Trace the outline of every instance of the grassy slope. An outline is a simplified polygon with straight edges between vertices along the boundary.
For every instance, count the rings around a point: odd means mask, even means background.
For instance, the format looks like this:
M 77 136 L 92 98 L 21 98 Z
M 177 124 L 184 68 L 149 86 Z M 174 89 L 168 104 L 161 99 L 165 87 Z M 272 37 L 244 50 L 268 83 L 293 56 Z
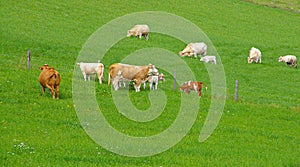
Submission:
M 1 136 L 0 153 L 2 165 L 61 165 L 84 165 L 93 164 L 138 166 L 143 165 L 185 165 L 189 166 L 199 164 L 216 166 L 225 165 L 291 165 L 299 164 L 299 135 L 300 90 L 296 85 L 300 85 L 299 70 L 287 67 L 277 62 L 277 57 L 286 54 L 300 55 L 299 47 L 300 19 L 299 14 L 237 1 L 219 2 L 203 1 L 200 5 L 198 1 L 181 3 L 174 1 L 161 5 L 157 2 L 141 2 L 133 1 L 113 4 L 105 2 L 63 2 L 59 1 L 50 3 L 42 1 L 34 2 L 15 2 L 11 1 L 1 5 L 1 31 L 0 88 Z M 229 98 L 226 103 L 222 119 L 213 135 L 204 143 L 198 143 L 198 134 L 205 118 L 210 99 L 204 97 L 201 102 L 204 112 L 200 112 L 195 124 L 188 135 L 178 144 L 168 151 L 152 157 L 140 158 L 129 158 L 116 155 L 103 149 L 92 141 L 84 132 L 80 125 L 73 106 L 71 81 L 76 57 L 86 39 L 99 27 L 114 18 L 133 12 L 146 10 L 156 10 L 170 12 L 184 17 L 192 21 L 205 31 L 216 47 L 225 67 Z M 128 128 L 127 133 L 137 133 L 141 135 L 147 135 L 159 133 L 161 129 L 168 126 L 177 115 L 170 110 L 176 110 L 177 106 L 172 107 L 154 123 L 143 125 L 126 121 L 115 113 L 110 114 L 109 109 L 104 113 L 117 129 Z M 61 100 L 53 101 L 49 95 L 41 95 L 40 86 L 37 80 L 39 74 L 38 66 L 47 63 L 59 69 L 63 79 L 61 86 Z M 111 57 L 116 53 L 122 55 L 131 52 L 125 48 L 129 48 L 133 39 L 124 39 L 108 53 L 106 67 L 118 58 Z M 251 45 L 260 48 L 263 53 L 263 64 L 247 65 L 246 58 Z M 153 34 L 152 38 L 160 40 L 164 47 L 176 53 L 181 46 L 182 42 L 157 34 Z M 194 60 L 186 59 L 187 63 L 199 74 L 198 80 L 207 80 L 205 71 L 199 69 L 200 64 Z M 240 81 L 240 101 L 235 103 L 232 99 L 235 78 Z M 105 98 L 110 97 L 109 87 L 102 85 L 95 90 Z M 26 70 L 26 55 L 29 48 L 32 53 L 32 65 L 31 70 Z M 25 143 L 30 148 L 16 149 L 21 142 Z M 158 46 L 160 42 L 150 40 L 148 46 Z M 138 96 L 147 97 L 147 91 Z M 137 127 L 141 127 L 142 131 L 135 131 Z M 173 92 L 167 92 L 169 96 L 173 96 Z M 146 132 L 142 130 L 152 128 Z

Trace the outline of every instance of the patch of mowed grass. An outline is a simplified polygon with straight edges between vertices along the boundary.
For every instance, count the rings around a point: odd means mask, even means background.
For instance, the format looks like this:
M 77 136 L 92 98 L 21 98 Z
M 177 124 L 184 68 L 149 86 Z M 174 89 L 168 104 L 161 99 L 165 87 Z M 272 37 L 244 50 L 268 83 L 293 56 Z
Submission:
M 1 29 L 0 90 L 1 166 L 8 166 L 119 166 L 264 166 L 295 166 L 299 163 L 299 115 L 300 111 L 299 69 L 288 68 L 282 63 L 277 62 L 278 56 L 286 54 L 294 54 L 299 57 L 299 14 L 237 1 L 189 1 L 185 2 L 169 1 L 162 6 L 159 1 L 127 1 L 114 3 L 106 2 L 88 2 L 84 1 L 68 2 L 55 1 L 50 3 L 46 1 L 8 1 L 1 7 Z M 72 79 L 74 67 L 77 56 L 83 44 L 94 31 L 110 20 L 129 13 L 146 10 L 154 10 L 170 12 L 190 20 L 204 30 L 216 47 L 225 67 L 227 86 L 227 100 L 222 117 L 215 131 L 205 143 L 198 143 L 198 137 L 207 115 L 211 98 L 209 89 L 201 99 L 199 114 L 192 128 L 182 141 L 167 151 L 151 157 L 133 158 L 117 155 L 104 149 L 87 136 L 76 115 L 72 98 Z M 181 93 L 172 90 L 172 75 L 167 73 L 167 81 L 159 86 L 167 94 L 168 102 L 164 112 L 156 120 L 143 124 L 127 119 L 118 113 L 111 98 L 111 88 L 107 86 L 107 70 L 110 64 L 118 62 L 128 54 L 146 47 L 158 47 L 167 49 L 177 54 L 186 44 L 173 38 L 160 34 L 151 33 L 149 41 L 132 38 L 125 38 L 109 50 L 102 61 L 105 65 L 105 84 L 101 85 L 95 80 L 98 105 L 104 108 L 103 113 L 112 126 L 122 132 L 136 136 L 148 136 L 159 133 L 171 124 L 178 114 L 178 99 Z M 52 100 L 48 90 L 43 96 L 38 82 L 39 66 L 46 63 L 55 67 L 60 73 L 62 77 L 60 100 Z M 184 58 L 183 60 L 192 68 L 198 80 L 210 83 L 205 67 L 199 60 Z M 131 87 L 130 96 L 137 108 L 146 109 L 150 106 L 147 89 L 137 94 Z M 253 46 L 260 48 L 263 53 L 263 64 L 247 64 L 248 50 Z M 239 101 L 233 101 L 234 91 L 234 81 L 239 79 Z M 26 53 L 31 49 L 31 70 L 27 69 Z

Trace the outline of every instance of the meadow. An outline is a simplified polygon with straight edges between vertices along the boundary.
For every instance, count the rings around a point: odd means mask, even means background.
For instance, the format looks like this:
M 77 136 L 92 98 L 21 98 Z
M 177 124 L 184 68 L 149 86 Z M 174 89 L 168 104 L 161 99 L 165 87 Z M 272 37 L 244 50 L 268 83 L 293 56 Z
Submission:
M 5 166 L 300 166 L 300 70 L 286 66 L 278 61 L 279 55 L 294 54 L 300 61 L 300 15 L 296 11 L 265 6 L 264 0 L 257 4 L 235 0 L 213 1 L 180 1 L 170 0 L 162 2 L 153 0 L 145 1 L 122 1 L 118 2 L 104 1 L 13 1 L 1 2 L 1 39 L 0 76 L 0 125 L 1 133 L 0 156 L 0 165 Z M 209 88 L 199 102 L 199 112 L 191 129 L 183 139 L 170 149 L 159 154 L 146 157 L 131 157 L 119 155 L 106 150 L 89 137 L 85 131 L 85 126 L 80 123 L 72 95 L 74 91 L 72 86 L 74 73 L 80 69 L 75 66 L 79 53 L 87 40 L 97 29 L 114 19 L 135 12 L 162 11 L 174 14 L 187 19 L 202 29 L 212 42 L 221 59 L 226 77 L 226 101 L 221 119 L 212 135 L 204 142 L 198 141 L 200 131 L 208 114 L 211 99 L 210 78 L 204 64 L 198 60 L 187 58 L 181 58 L 193 71 L 197 80 L 206 82 Z M 109 65 L 120 61 L 128 55 L 139 49 L 157 47 L 165 49 L 176 54 L 187 44 L 166 34 L 150 33 L 149 41 L 126 37 L 125 31 L 124 38 L 109 49 L 101 61 L 105 65 L 104 84 L 100 85 L 97 80 L 90 82 L 82 82 L 82 88 L 93 83 L 97 102 L 103 114 L 111 126 L 123 133 L 134 136 L 150 136 L 161 132 L 170 126 L 177 116 L 180 107 L 178 102 L 182 94 L 178 89 L 174 92 L 172 74 L 166 72 L 166 82 L 159 84 L 159 91 L 164 91 L 168 101 L 162 114 L 155 120 L 145 123 L 132 121 L 119 114 L 112 99 L 113 91 L 107 84 L 107 73 Z M 42 94 L 38 78 L 40 71 L 38 67 L 46 63 L 59 71 L 62 77 L 60 99 L 54 101 L 49 93 Z M 149 89 L 137 93 L 130 87 L 129 97 L 137 109 L 145 110 L 150 106 Z M 262 50 L 262 64 L 247 64 L 248 50 L 253 46 Z M 239 101 L 234 100 L 235 80 L 239 80 Z M 27 69 L 27 55 L 29 49 L 31 54 L 31 67 Z M 299 5 L 295 2 L 287 5 L 296 9 Z M 83 80 L 80 74 L 77 78 Z

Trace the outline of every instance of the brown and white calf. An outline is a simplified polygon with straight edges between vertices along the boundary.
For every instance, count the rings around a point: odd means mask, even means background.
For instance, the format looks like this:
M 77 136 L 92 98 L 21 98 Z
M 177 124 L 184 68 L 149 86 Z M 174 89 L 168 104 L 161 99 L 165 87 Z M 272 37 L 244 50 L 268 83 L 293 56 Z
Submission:
M 76 63 L 78 67 L 79 66 L 84 77 L 85 82 L 86 81 L 88 77 L 89 82 L 90 80 L 90 75 L 95 74 L 97 74 L 98 75 L 99 83 L 102 84 L 103 75 L 104 71 L 104 65 L 101 63 L 87 63 L 79 62 L 81 63 Z
M 59 87 L 61 79 L 59 74 L 54 68 L 50 68 L 47 63 L 44 65 L 39 67 L 40 70 L 42 70 L 39 77 L 39 81 L 42 87 L 42 91 L 44 95 L 45 91 L 45 89 L 46 87 L 50 89 L 52 96 L 53 99 L 57 98 L 58 100 L 59 96 Z
M 206 84 L 202 83 L 204 82 L 190 81 L 186 81 L 188 82 L 184 82 L 180 87 L 180 90 L 188 94 L 189 94 L 191 90 L 196 91 L 198 95 L 198 96 L 202 96 L 202 92 L 203 86 L 204 84 L 204 87 L 207 91 L 207 87 Z
M 120 78 L 125 79 L 129 81 L 133 81 L 136 92 L 139 92 L 140 90 L 141 83 L 145 82 L 148 76 L 148 73 L 150 73 L 156 70 L 157 70 L 154 65 L 151 64 L 143 66 L 130 65 L 126 64 L 117 63 L 113 64 L 109 67 L 108 81 L 108 85 L 110 85 L 111 79 L 114 85 L 114 90 L 118 90 L 120 88 L 116 85 L 119 85 L 119 80 Z
M 135 25 L 134 27 L 127 31 L 127 37 L 134 36 L 141 38 L 143 35 L 146 40 L 148 40 L 149 30 L 150 32 L 150 30 L 148 25 Z
M 203 42 L 199 42 L 201 43 L 189 43 L 183 50 L 179 52 L 179 55 L 183 57 L 188 56 L 190 57 L 195 56 L 193 57 L 197 58 L 197 55 L 206 56 L 207 50 L 207 45 Z
M 252 47 L 249 52 L 248 63 L 252 63 L 254 61 L 255 63 L 259 63 L 257 62 L 261 63 L 261 59 L 262 55 L 260 50 L 256 48 Z

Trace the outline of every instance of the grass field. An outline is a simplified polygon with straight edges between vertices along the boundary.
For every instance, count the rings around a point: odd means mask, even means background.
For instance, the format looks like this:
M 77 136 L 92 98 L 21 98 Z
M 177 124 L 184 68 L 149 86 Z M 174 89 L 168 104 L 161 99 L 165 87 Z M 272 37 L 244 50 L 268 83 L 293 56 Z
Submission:
M 0 158 L 2 166 L 300 166 L 300 70 L 288 67 L 278 61 L 279 55 L 294 54 L 300 60 L 300 15 L 296 12 L 237 0 L 215 1 L 187 1 L 183 2 L 170 0 L 162 2 L 156 1 L 124 1 L 120 2 L 96 1 L 13 1 L 1 2 L 1 43 L 0 74 L 0 125 L 1 133 Z M 80 51 L 87 40 L 97 29 L 114 19 L 130 13 L 145 11 L 164 11 L 186 18 L 202 29 L 214 44 L 222 61 L 226 75 L 227 97 L 221 120 L 214 132 L 205 142 L 198 142 L 198 137 L 207 115 L 211 100 L 210 79 L 204 64 L 195 59 L 181 58 L 193 71 L 197 80 L 207 82 L 209 89 L 200 100 L 199 112 L 191 129 L 181 141 L 169 150 L 153 156 L 136 158 L 123 156 L 110 152 L 99 145 L 85 133 L 85 126 L 81 124 L 76 112 L 72 95 L 72 84 L 73 72 L 79 69 L 75 64 Z M 176 54 L 187 44 L 170 36 L 157 33 L 150 34 L 149 41 L 140 40 L 133 38 L 125 38 L 127 32 L 124 32 L 124 38 L 109 49 L 102 61 L 105 66 L 104 84 L 99 86 L 98 81 L 82 84 L 95 84 L 96 99 L 107 121 L 116 129 L 125 134 L 136 136 L 149 136 L 157 134 L 169 127 L 178 115 L 180 105 L 178 102 L 181 96 L 180 91 L 173 91 L 173 83 L 171 74 L 167 73 L 166 82 L 159 85 L 160 90 L 164 91 L 168 100 L 163 113 L 155 120 L 145 123 L 128 120 L 118 112 L 112 99 L 112 90 L 107 84 L 107 70 L 110 64 L 121 61 L 125 56 L 143 48 L 160 47 Z M 54 101 L 49 93 L 42 94 L 38 78 L 40 71 L 38 67 L 46 63 L 56 68 L 62 76 L 60 99 Z M 150 93 L 148 89 L 138 93 L 131 89 L 129 95 L 132 102 L 138 109 L 145 110 L 151 105 L 148 97 Z M 248 51 L 253 45 L 262 51 L 262 64 L 247 64 Z M 234 88 L 235 80 L 239 80 L 239 100 L 234 102 Z M 27 51 L 31 50 L 31 68 L 27 69 Z M 293 1 L 288 8 L 299 9 L 299 2 Z M 282 4 L 278 1 L 271 1 L 279 6 Z M 268 1 L 260 1 L 259 4 L 264 4 Z

